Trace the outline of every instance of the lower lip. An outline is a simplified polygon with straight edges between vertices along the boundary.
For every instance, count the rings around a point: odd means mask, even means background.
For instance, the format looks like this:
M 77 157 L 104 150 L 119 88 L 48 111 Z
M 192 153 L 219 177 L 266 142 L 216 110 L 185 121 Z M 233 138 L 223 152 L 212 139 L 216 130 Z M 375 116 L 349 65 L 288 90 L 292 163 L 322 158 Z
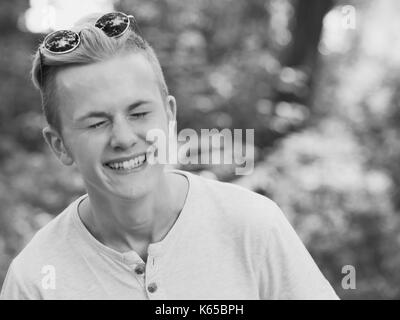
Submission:
M 147 158 L 140 166 L 130 169 L 113 169 L 106 165 L 102 165 L 110 171 L 116 174 L 121 175 L 126 175 L 132 173 L 139 172 L 137 171 L 142 171 L 147 165 Z

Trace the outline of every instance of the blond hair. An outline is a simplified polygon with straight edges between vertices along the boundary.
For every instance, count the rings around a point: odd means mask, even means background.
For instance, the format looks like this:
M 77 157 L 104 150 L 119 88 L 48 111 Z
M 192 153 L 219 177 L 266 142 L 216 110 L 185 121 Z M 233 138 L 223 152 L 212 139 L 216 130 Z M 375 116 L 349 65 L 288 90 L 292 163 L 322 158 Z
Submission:
M 95 22 L 103 14 L 92 14 L 78 21 L 71 30 L 80 34 L 81 42 L 77 48 L 71 52 L 64 54 L 53 54 L 42 49 L 42 43 L 39 47 L 33 59 L 32 74 L 32 80 L 36 88 L 40 90 L 42 98 L 42 107 L 47 123 L 61 134 L 62 130 L 62 125 L 58 110 L 59 103 L 57 97 L 57 91 L 55 78 L 58 71 L 72 65 L 81 65 L 95 63 L 109 59 L 119 54 L 132 52 L 141 53 L 150 63 L 156 75 L 162 97 L 168 97 L 168 88 L 158 59 L 153 49 L 144 38 L 137 33 L 131 28 L 125 32 L 122 36 L 115 38 L 108 37 L 103 31 L 94 26 Z

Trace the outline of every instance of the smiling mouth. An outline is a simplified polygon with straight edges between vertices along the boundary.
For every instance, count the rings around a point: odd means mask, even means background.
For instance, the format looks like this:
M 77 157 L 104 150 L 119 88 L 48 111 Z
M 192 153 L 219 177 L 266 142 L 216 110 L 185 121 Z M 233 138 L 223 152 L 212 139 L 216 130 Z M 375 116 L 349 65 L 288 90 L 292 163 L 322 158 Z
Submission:
M 127 171 L 135 169 L 140 167 L 144 164 L 146 163 L 147 158 L 146 154 L 142 154 L 142 155 L 137 156 L 129 160 L 121 161 L 120 162 L 112 161 L 105 163 L 104 165 L 109 168 L 113 170 L 120 171 Z

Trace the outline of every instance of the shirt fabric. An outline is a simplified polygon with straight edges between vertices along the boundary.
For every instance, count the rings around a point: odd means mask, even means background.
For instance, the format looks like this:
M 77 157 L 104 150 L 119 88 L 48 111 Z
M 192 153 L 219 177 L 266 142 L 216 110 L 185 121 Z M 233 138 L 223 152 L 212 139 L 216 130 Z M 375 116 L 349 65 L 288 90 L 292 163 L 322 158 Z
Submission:
M 1 299 L 199 299 L 209 300 L 236 299 L 339 299 L 319 269 L 278 206 L 268 198 L 233 184 L 216 181 L 178 170 L 172 170 L 177 174 L 182 174 L 188 179 L 189 188 L 183 209 L 171 229 L 161 241 L 149 244 L 146 264 L 135 251 L 121 253 L 104 245 L 94 238 L 81 221 L 77 209 L 79 204 L 87 195 L 81 196 L 39 231 L 15 259 L 11 263 L 0 295 Z

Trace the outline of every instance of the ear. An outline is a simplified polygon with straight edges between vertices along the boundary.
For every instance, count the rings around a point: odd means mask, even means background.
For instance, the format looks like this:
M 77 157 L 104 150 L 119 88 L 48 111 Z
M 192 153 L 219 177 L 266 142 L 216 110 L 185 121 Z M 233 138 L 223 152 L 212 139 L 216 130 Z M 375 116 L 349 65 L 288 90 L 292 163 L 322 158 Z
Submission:
M 176 121 L 176 114 L 177 110 L 176 101 L 175 97 L 171 95 L 168 95 L 166 102 L 166 107 L 167 117 L 168 121 Z
M 61 162 L 63 164 L 67 166 L 73 165 L 74 161 L 71 155 L 65 146 L 62 138 L 57 131 L 50 127 L 47 127 L 43 129 L 42 133 L 45 140 L 53 152 L 56 156 Z

